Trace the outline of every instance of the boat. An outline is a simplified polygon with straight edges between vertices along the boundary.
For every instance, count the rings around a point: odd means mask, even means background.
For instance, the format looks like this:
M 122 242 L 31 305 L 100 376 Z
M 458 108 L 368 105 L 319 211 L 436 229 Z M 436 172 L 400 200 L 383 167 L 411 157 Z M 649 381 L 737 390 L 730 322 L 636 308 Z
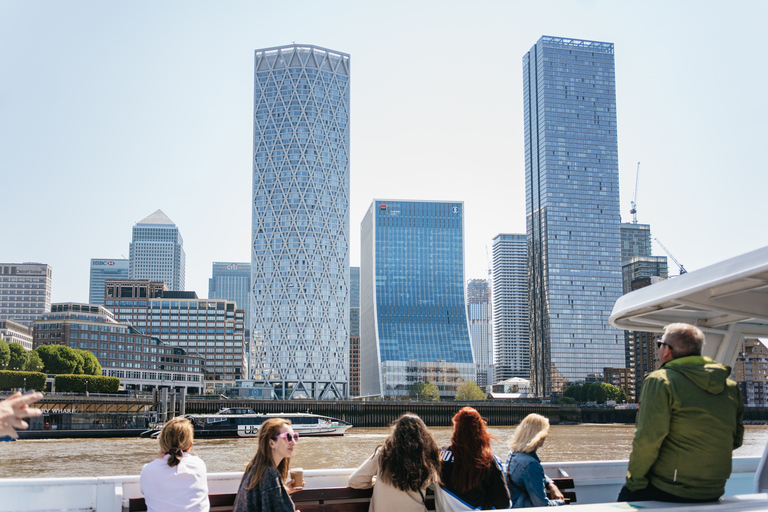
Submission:
M 194 435 L 196 439 L 217 438 L 255 437 L 264 421 L 273 418 L 283 418 L 291 421 L 293 430 L 303 436 L 341 436 L 353 425 L 345 421 L 330 417 L 309 413 L 256 413 L 250 408 L 224 408 L 213 414 L 186 414 L 181 416 L 190 420 L 194 427 Z M 141 437 L 157 437 L 160 431 L 160 427 L 142 432 Z

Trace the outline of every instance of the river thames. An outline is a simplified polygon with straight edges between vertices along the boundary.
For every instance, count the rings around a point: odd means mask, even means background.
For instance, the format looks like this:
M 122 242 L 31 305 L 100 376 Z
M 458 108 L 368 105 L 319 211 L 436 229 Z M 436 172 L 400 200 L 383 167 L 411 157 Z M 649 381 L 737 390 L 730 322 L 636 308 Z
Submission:
M 127 475 L 138 474 L 144 465 L 157 455 L 158 441 L 151 439 L 129 438 L 103 439 L 30 440 L 0 443 L 0 477 L 81 477 Z M 538 452 L 543 462 L 628 459 L 630 453 L 634 425 L 613 425 L 581 424 L 577 425 L 553 425 L 546 443 Z M 344 437 L 305 437 L 300 439 L 291 465 L 305 469 L 348 468 L 359 466 L 384 440 L 389 433 L 389 428 L 352 428 Z M 254 453 L 257 442 L 253 439 L 206 439 L 196 442 L 193 449 L 206 463 L 208 472 L 223 472 L 242 471 Z M 734 452 L 734 456 L 761 456 L 768 439 L 768 425 L 747 425 L 744 445 Z M 489 430 L 501 440 L 493 445 L 496 455 L 504 459 L 507 453 L 506 442 L 516 427 L 493 427 Z M 450 443 L 451 427 L 431 427 L 440 447 Z

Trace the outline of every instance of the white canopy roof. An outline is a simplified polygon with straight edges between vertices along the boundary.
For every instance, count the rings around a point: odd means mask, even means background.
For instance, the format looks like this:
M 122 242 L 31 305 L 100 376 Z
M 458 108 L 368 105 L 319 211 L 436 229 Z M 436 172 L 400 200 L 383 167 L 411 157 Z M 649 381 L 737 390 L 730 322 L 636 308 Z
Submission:
M 618 298 L 610 318 L 610 324 L 617 328 L 634 331 L 661 331 L 665 325 L 675 322 L 683 322 L 696 325 L 706 333 L 706 339 L 703 355 L 733 366 L 744 337 L 768 337 L 768 247 L 759 249 L 683 275 L 635 291 Z

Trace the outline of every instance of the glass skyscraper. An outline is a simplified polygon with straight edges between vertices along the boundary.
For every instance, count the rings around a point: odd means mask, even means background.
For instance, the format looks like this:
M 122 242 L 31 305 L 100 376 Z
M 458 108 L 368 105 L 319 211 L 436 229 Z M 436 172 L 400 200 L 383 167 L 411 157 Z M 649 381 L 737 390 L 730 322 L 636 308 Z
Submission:
M 477 376 L 476 383 L 482 387 L 488 385 L 488 371 L 493 359 L 492 348 L 492 316 L 490 286 L 488 279 L 470 279 L 467 284 L 467 313 L 474 358 L 477 366 Z
M 272 386 L 278 398 L 303 398 L 332 399 L 348 397 L 349 277 L 349 152 L 350 58 L 348 54 L 309 45 L 291 45 L 255 51 L 253 203 L 251 278 L 251 335 L 255 353 L 254 379 Z
M 183 246 L 183 241 L 178 228 L 160 209 L 134 225 L 129 252 L 129 278 L 164 282 L 169 289 L 181 291 L 185 290 L 185 252 Z
M 615 301 L 622 293 L 622 288 L 614 47 L 611 43 L 543 36 L 523 58 L 527 232 L 528 242 L 531 333 L 531 376 L 533 392 L 544 397 L 560 394 L 567 385 L 584 381 L 589 373 L 600 374 L 604 367 L 623 368 L 625 364 L 624 333 L 609 326 L 608 319 Z
M 129 260 L 125 259 L 91 259 L 90 274 L 89 299 L 89 304 L 104 306 L 104 287 L 106 279 L 118 279 L 123 280 L 129 278 Z
M 516 378 L 529 379 L 530 369 L 529 325 L 528 308 L 528 284 L 526 234 L 500 234 L 493 238 L 492 253 L 492 287 L 493 299 L 495 364 L 494 373 L 495 382 Z
M 360 322 L 361 395 L 381 395 L 394 397 L 408 395 L 410 386 L 419 381 L 436 383 L 442 397 L 452 397 L 461 381 L 477 379 L 467 320 L 464 287 L 463 202 L 391 201 L 376 200 L 371 205 L 361 225 Z

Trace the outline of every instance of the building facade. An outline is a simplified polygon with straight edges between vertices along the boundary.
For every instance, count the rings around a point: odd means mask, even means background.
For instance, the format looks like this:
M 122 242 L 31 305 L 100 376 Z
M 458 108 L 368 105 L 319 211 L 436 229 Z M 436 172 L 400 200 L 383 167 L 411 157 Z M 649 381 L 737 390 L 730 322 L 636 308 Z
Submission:
M 4 319 L 0 319 L 0 339 L 4 340 L 8 343 L 19 343 L 25 350 L 29 351 L 34 348 L 32 328 L 12 320 Z
M 224 299 L 236 302 L 236 308 L 244 310 L 245 314 L 245 330 L 246 340 L 250 340 L 250 302 L 251 264 L 239 262 L 214 262 L 212 265 L 212 276 L 209 280 L 208 298 L 215 299 Z
M 622 368 L 625 364 L 624 334 L 609 325 L 608 319 L 615 302 L 622 293 L 615 74 L 613 43 L 608 43 L 543 36 L 523 58 L 526 181 L 526 212 L 528 242 L 531 333 L 531 379 L 535 393 L 542 397 L 559 396 L 567 385 L 584 381 L 588 373 L 601 373 L 604 367 Z
M 349 244 L 350 56 L 346 54 L 314 46 L 291 45 L 255 51 L 253 203 L 252 217 L 251 334 L 256 354 L 253 379 L 273 387 L 277 398 L 301 398 L 332 399 L 348 397 L 349 317 Z
M 50 311 L 51 303 L 52 269 L 48 264 L 34 263 L 0 263 L 0 319 L 10 319 L 27 326 L 31 328 L 33 322 L 43 314 Z
M 360 314 L 360 350 L 361 394 L 396 398 L 408 395 L 410 387 L 418 381 L 435 383 L 442 398 L 453 397 L 459 383 L 477 378 L 469 333 L 464 290 L 464 206 L 462 202 L 389 201 L 374 200 L 366 214 L 361 227 Z
M 178 228 L 161 210 L 157 210 L 134 226 L 129 251 L 129 279 L 144 279 L 163 282 L 172 290 L 185 290 L 185 254 L 182 237 Z
M 52 344 L 63 345 L 93 352 L 102 368 L 102 375 L 120 378 L 121 384 L 127 389 L 147 391 L 164 387 L 177 391 L 185 390 L 188 394 L 203 394 L 203 358 L 197 354 L 192 354 L 163 342 L 156 337 L 140 333 L 135 329 L 116 321 L 112 312 L 101 306 L 76 303 L 52 304 L 51 310 L 34 323 L 33 334 L 36 346 Z
M 493 360 L 491 290 L 489 281 L 485 279 L 470 279 L 467 283 L 467 313 L 474 358 L 477 366 L 477 373 L 476 382 L 478 386 L 484 387 L 491 383 L 488 379 L 488 372 Z
M 91 259 L 90 270 L 89 304 L 104 305 L 104 284 L 107 279 L 118 280 L 122 280 L 129 279 L 129 259 Z
M 350 396 L 360 396 L 360 267 L 350 267 L 350 315 L 349 362 L 349 378 Z
M 130 325 L 140 333 L 149 335 L 172 347 L 177 347 L 193 354 L 198 354 L 204 359 L 205 391 L 210 392 L 233 386 L 235 381 L 246 375 L 246 345 L 244 337 L 244 310 L 237 308 L 235 302 L 222 299 L 199 299 L 195 292 L 169 291 L 163 282 L 154 282 L 147 280 L 108 281 L 105 285 L 105 308 L 113 312 L 116 320 L 121 323 Z
M 530 371 L 530 349 L 528 301 L 528 267 L 526 234 L 499 234 L 492 240 L 492 282 L 494 326 L 494 383 L 514 378 L 529 379 Z
M 744 338 L 742 351 L 738 355 L 733 371 L 733 378 L 740 386 L 745 406 L 752 407 L 768 407 L 768 348 L 765 342 L 757 338 Z

